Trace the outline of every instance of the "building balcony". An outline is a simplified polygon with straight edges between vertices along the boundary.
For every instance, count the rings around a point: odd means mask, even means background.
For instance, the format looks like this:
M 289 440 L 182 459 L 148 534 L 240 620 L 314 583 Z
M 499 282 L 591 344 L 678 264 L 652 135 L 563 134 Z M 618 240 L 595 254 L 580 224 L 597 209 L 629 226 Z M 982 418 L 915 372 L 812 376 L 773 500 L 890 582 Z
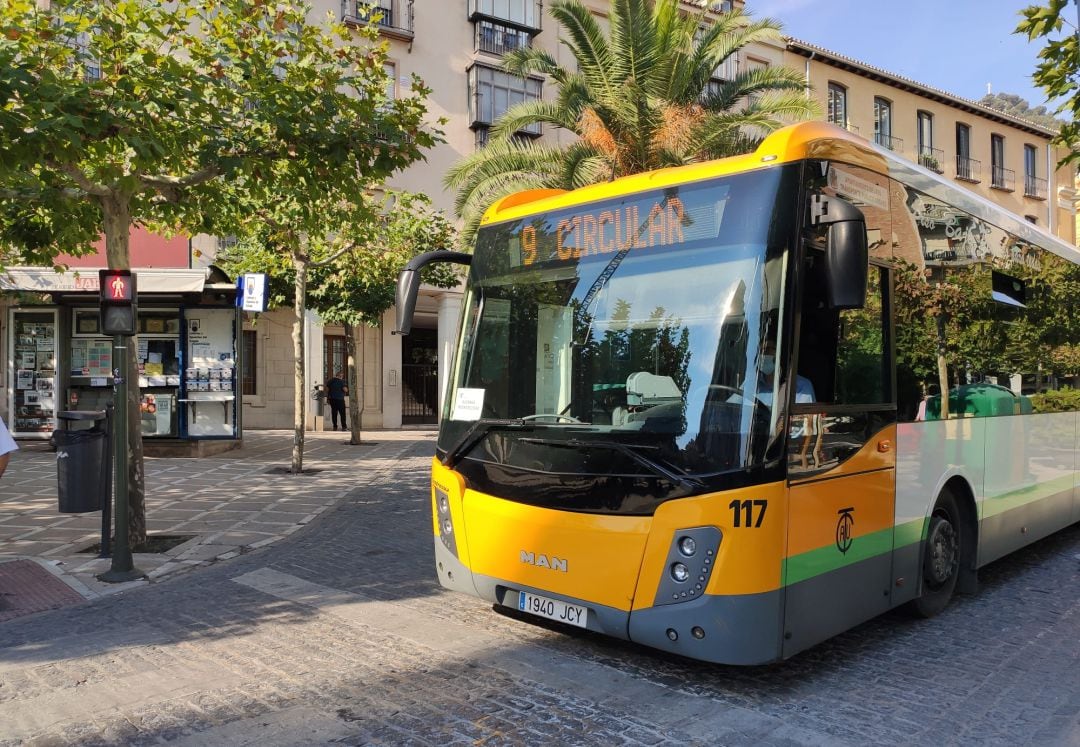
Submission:
M 480 20 L 475 24 L 476 34 L 476 50 L 485 53 L 501 56 L 531 46 L 531 35 L 524 30 L 498 22 L 487 20 Z
M 1024 182 L 1024 196 L 1040 200 L 1046 200 L 1048 196 L 1048 180 L 1026 174 Z
M 956 173 L 955 178 L 962 181 L 977 183 L 981 181 L 981 163 L 982 162 L 959 155 L 955 157 L 956 163 Z
M 1015 191 L 1015 171 L 998 166 L 992 166 L 991 187 L 999 190 L 1012 192 Z
M 944 173 L 944 153 L 942 149 L 925 146 L 919 146 L 918 161 L 919 165 L 930 170 L 940 173 Z
M 542 31 L 542 19 L 543 11 L 542 0 L 469 0 L 468 8 L 470 21 L 475 22 L 487 20 L 522 30 L 532 36 Z
M 348 25 L 362 25 L 377 16 L 376 22 L 381 34 L 410 42 L 414 37 L 414 19 L 413 0 L 342 0 L 342 20 Z
M 902 151 L 903 147 L 903 139 L 879 132 L 875 132 L 874 137 L 874 142 L 879 145 L 893 151 L 898 152 Z

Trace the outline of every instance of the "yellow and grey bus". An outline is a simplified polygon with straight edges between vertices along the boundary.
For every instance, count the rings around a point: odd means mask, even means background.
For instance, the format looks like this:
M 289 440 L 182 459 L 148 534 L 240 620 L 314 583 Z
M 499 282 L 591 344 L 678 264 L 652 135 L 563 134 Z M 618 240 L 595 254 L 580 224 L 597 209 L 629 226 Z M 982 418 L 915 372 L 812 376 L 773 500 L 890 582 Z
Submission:
M 572 191 L 535 191 L 507 197 L 487 210 L 472 255 L 438 250 L 413 260 L 399 278 L 399 328 L 408 333 L 422 266 L 435 260 L 469 264 L 461 328 L 441 422 L 431 483 L 435 560 L 441 585 L 502 606 L 690 657 L 729 664 L 757 664 L 783 659 L 900 604 L 928 617 L 942 610 L 955 592 L 973 593 L 979 567 L 1080 519 L 1080 414 L 1067 388 L 1075 383 L 1080 321 L 1075 302 L 1080 279 L 1079 250 L 941 176 L 829 124 L 804 123 L 775 132 L 753 154 L 632 176 Z

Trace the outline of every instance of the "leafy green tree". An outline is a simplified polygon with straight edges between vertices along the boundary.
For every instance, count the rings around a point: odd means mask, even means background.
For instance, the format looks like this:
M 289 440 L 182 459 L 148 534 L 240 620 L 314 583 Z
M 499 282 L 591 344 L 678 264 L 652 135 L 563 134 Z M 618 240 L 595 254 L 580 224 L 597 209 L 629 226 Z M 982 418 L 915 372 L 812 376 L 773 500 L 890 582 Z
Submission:
M 690 11 L 674 0 L 611 0 L 608 20 L 611 32 L 605 33 L 593 13 L 579 0 L 554 0 L 549 11 L 560 27 L 560 37 L 576 61 L 574 69 L 562 65 L 544 49 L 527 47 L 514 51 L 505 59 L 504 68 L 515 75 L 541 74 L 553 81 L 558 90 L 553 100 L 523 102 L 509 108 L 494 125 L 491 144 L 458 162 L 448 173 L 444 183 L 457 192 L 456 210 L 465 220 L 462 240 L 469 244 L 484 210 L 499 198 L 516 191 L 543 188 L 570 189 L 629 174 L 747 152 L 765 134 L 789 122 L 818 114 L 818 106 L 805 95 L 803 74 L 781 66 L 741 71 L 715 88 L 709 86 L 717 68 L 748 44 L 781 39 L 779 25 L 773 20 L 752 20 L 737 10 L 712 19 L 704 10 Z M 578 136 L 570 145 L 535 145 L 515 135 L 532 124 L 546 124 Z
M 229 34 L 220 61 L 210 72 L 245 94 L 237 128 L 253 152 L 233 178 L 208 184 L 201 194 L 202 203 L 223 206 L 208 212 L 203 228 L 213 233 L 260 237 L 264 248 L 292 267 L 294 374 L 294 437 L 291 472 L 302 473 L 307 397 L 303 319 L 311 273 L 355 252 L 358 230 L 376 221 L 380 211 L 368 193 L 397 171 L 422 158 L 423 151 L 436 143 L 439 135 L 425 128 L 425 98 L 430 91 L 414 78 L 410 96 L 387 98 L 386 45 L 379 42 L 376 6 L 372 5 L 368 23 L 354 32 L 335 22 L 319 27 L 307 24 L 308 5 L 296 2 L 252 3 L 247 0 L 230 0 L 241 8 L 242 25 Z M 218 14 L 212 24 L 230 23 Z M 268 26 L 274 33 L 260 32 Z
M 370 199 L 374 206 L 366 212 L 373 218 L 363 223 L 349 221 L 347 250 L 331 261 L 312 268 L 306 307 L 317 312 L 324 321 L 345 326 L 349 371 L 351 443 L 360 444 L 360 421 L 364 383 L 356 365 L 359 328 L 363 326 L 378 327 L 385 312 L 393 306 L 398 272 L 416 254 L 452 245 L 456 231 L 442 213 L 433 209 L 427 197 L 406 192 L 394 192 Z M 264 272 L 269 274 L 271 306 L 280 307 L 294 304 L 296 269 L 287 256 L 257 237 L 250 237 L 219 257 L 219 263 L 231 273 Z M 454 287 L 461 278 L 451 266 L 438 264 L 424 270 L 424 281 L 440 287 Z
M 1040 60 L 1032 77 L 1034 83 L 1042 88 L 1050 101 L 1062 101 L 1054 114 L 1067 114 L 1068 121 L 1063 122 L 1054 142 L 1067 148 L 1070 152 L 1060 160 L 1059 166 L 1080 160 L 1080 91 L 1076 81 L 1080 75 L 1080 40 L 1075 33 L 1068 33 L 1058 36 L 1063 27 L 1062 14 L 1068 4 L 1068 0 L 1049 0 L 1043 4 L 1033 4 L 1021 10 L 1022 18 L 1014 33 L 1026 34 L 1029 41 L 1045 40 L 1045 46 L 1039 53 Z

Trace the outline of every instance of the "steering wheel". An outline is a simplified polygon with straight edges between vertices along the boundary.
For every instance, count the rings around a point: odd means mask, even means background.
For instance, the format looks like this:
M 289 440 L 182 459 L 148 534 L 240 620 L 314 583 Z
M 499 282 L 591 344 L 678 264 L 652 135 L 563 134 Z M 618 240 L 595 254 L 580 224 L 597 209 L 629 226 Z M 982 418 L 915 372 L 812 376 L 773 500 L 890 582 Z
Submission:
M 563 414 L 547 413 L 538 413 L 521 417 L 520 420 L 527 421 L 538 420 L 548 418 L 576 423 L 583 423 L 575 417 Z

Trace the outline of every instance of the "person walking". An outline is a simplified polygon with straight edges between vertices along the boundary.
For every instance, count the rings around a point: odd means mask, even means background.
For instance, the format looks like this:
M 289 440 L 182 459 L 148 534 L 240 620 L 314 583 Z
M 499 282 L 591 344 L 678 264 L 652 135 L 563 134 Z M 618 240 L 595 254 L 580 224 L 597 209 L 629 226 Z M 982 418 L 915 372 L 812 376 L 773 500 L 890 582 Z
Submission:
M 343 378 L 343 372 L 339 370 L 326 382 L 327 398 L 331 411 L 333 430 L 337 431 L 339 416 L 342 430 L 348 430 L 345 399 L 349 392 L 348 387 Z
M 17 445 L 6 426 L 2 418 L 0 418 L 0 477 L 4 473 L 9 462 L 11 453 L 18 449 Z

